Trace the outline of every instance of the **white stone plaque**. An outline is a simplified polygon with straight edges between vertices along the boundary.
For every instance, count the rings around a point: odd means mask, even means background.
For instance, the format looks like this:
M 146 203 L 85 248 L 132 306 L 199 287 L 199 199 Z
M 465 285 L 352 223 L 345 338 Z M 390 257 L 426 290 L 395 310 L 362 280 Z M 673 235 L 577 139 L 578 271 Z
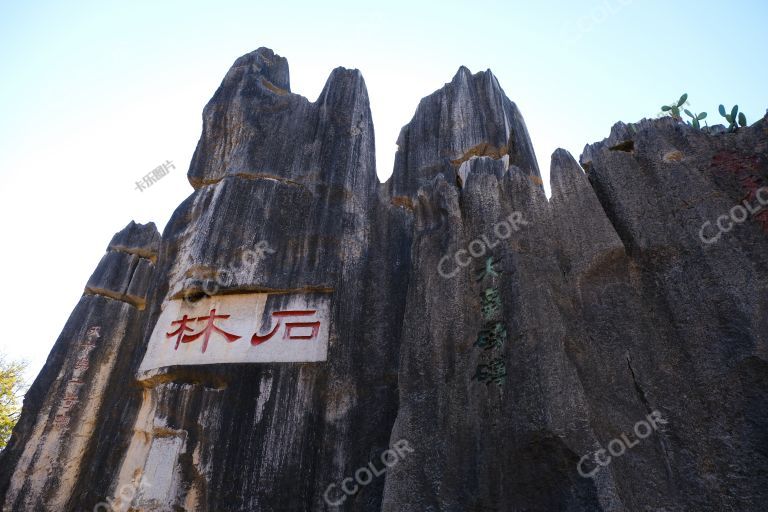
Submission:
M 182 300 L 171 300 L 166 303 L 150 338 L 146 353 L 139 369 L 139 374 L 158 368 L 179 365 L 197 365 L 231 363 L 314 362 L 327 360 L 331 297 L 329 293 L 279 294 L 252 293 L 207 297 L 193 303 Z

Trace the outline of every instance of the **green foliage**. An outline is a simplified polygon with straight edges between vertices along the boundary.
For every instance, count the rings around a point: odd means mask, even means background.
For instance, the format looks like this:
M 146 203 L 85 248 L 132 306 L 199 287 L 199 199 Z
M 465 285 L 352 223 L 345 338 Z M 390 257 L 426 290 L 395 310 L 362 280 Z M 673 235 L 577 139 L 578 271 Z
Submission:
M 7 362 L 0 354 L 0 449 L 5 447 L 10 439 L 12 430 L 18 419 L 21 408 L 21 399 L 25 390 L 23 374 L 27 366 L 26 362 Z
M 728 114 L 723 104 L 721 104 L 718 109 L 721 116 L 724 117 L 729 124 L 728 129 L 729 132 L 735 132 L 739 126 L 743 127 L 747 127 L 747 121 L 746 117 L 743 112 L 739 113 L 738 105 L 734 105 L 734 106 Z
M 695 114 L 691 113 L 687 108 L 684 111 L 686 115 L 692 118 L 691 124 L 694 128 L 699 129 L 701 128 L 700 121 L 705 119 L 707 116 L 706 112 Z
M 669 105 L 665 105 L 660 108 L 663 113 L 657 117 L 663 117 L 665 112 L 671 117 L 678 121 L 682 121 L 681 110 L 692 120 L 688 124 L 696 129 L 702 129 L 700 120 L 701 121 L 707 118 L 707 112 L 698 113 L 694 113 L 689 110 L 681 107 L 687 103 L 688 94 L 684 93 L 679 99 Z M 741 127 L 748 127 L 747 118 L 743 112 L 739 112 L 738 105 L 734 105 L 728 113 L 724 105 L 720 104 L 718 110 L 721 116 L 725 118 L 728 123 L 728 132 L 732 133 L 737 131 Z M 628 126 L 629 134 L 636 135 L 639 129 L 639 125 L 631 123 Z M 707 126 L 705 120 L 705 126 L 704 130 L 710 133 L 715 133 Z
M 681 109 L 691 120 L 688 124 L 697 129 L 701 129 L 701 121 L 707 117 L 707 112 L 698 113 L 694 113 L 687 109 L 682 108 L 687 102 L 689 94 L 685 93 L 676 101 L 669 105 L 665 105 L 661 107 L 662 112 L 667 113 L 673 118 L 682 122 Z M 728 122 L 728 131 L 732 133 L 738 130 L 738 127 L 747 127 L 747 119 L 744 113 L 739 113 L 738 105 L 734 105 L 730 111 L 726 111 L 725 105 L 720 104 L 718 110 L 721 116 L 725 118 Z M 636 132 L 636 130 L 630 125 L 630 132 Z
M 669 105 L 665 105 L 661 107 L 662 112 L 669 112 L 670 116 L 676 119 L 681 120 L 680 109 L 686 102 L 688 98 L 688 94 L 684 93 L 677 102 L 673 102 L 673 103 Z

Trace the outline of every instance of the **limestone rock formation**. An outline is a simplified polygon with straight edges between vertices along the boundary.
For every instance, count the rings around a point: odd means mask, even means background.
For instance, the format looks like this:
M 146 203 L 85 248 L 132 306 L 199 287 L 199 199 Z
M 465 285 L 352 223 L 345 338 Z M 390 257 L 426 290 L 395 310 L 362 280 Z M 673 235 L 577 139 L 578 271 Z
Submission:
M 705 133 L 670 119 L 644 120 L 633 128 L 617 123 L 606 140 L 586 147 L 579 163 L 563 149 L 552 155 L 551 198 L 547 200 L 523 118 L 489 71 L 473 75 L 463 66 L 445 87 L 424 99 L 400 134 L 393 178 L 381 185 L 376 178 L 373 126 L 364 82 L 358 70 L 334 69 L 315 103 L 291 92 L 287 60 L 264 47 L 238 59 L 203 112 L 203 133 L 187 174 L 194 191 L 177 209 L 160 238 L 154 227 L 131 224 L 115 236 L 29 394 L 9 448 L 0 453 L 0 506 L 1 510 L 284 511 L 759 511 L 768 497 L 768 250 L 768 117 L 735 133 Z
M 122 413 L 129 411 L 134 413 L 139 401 L 138 390 L 129 377 L 132 370 L 130 358 L 141 342 L 146 314 L 144 310 L 148 283 L 152 281 L 160 237 L 154 224 L 140 225 L 132 223 L 115 235 L 51 352 L 43 369 L 25 396 L 23 411 L 7 449 L 0 453 L 0 472 L 2 476 L 2 510 L 69 510 L 92 509 L 98 500 L 90 504 L 72 505 L 72 498 L 89 487 L 106 489 L 111 479 L 110 470 L 118 463 L 121 455 L 112 443 L 131 430 Z
M 483 156 L 495 159 L 507 158 L 507 162 L 519 167 L 541 185 L 540 174 L 528 132 L 517 106 L 507 98 L 494 75 L 489 71 L 472 75 L 468 69 L 462 66 L 450 83 L 421 101 L 411 122 L 404 126 L 397 141 L 398 149 L 396 155 L 394 172 L 389 182 L 390 194 L 394 196 L 411 194 L 441 172 L 452 184 L 456 181 L 458 167 L 474 157 Z

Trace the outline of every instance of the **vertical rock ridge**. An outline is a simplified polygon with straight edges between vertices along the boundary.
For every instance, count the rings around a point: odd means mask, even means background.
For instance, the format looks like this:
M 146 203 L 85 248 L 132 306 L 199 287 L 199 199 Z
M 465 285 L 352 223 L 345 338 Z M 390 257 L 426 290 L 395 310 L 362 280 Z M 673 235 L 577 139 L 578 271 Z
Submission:
M 616 403 L 617 397 L 608 391 L 618 381 L 626 381 L 615 390 L 641 407 L 658 409 L 667 420 L 675 439 L 660 431 L 653 436 L 657 456 L 647 453 L 644 464 L 651 466 L 641 487 L 621 475 L 618 491 L 633 508 L 665 498 L 694 507 L 706 507 L 716 503 L 725 508 L 756 510 L 760 507 L 751 497 L 743 478 L 747 467 L 766 467 L 763 456 L 737 456 L 717 442 L 749 429 L 739 420 L 731 419 L 744 414 L 739 398 L 713 405 L 707 396 L 730 397 L 741 393 L 741 376 L 749 373 L 747 361 L 766 350 L 765 316 L 757 312 L 766 307 L 766 231 L 758 213 L 709 242 L 701 238 L 702 229 L 747 200 L 757 207 L 756 189 L 768 185 L 768 166 L 765 119 L 735 134 L 710 135 L 669 119 L 642 122 L 632 134 L 622 122 L 614 126 L 608 139 L 586 147 L 581 159 L 597 197 L 626 249 L 627 256 L 593 269 L 579 284 L 579 308 L 589 342 L 571 352 L 586 387 L 593 390 L 595 403 Z M 735 460 L 733 474 L 716 469 L 694 470 L 707 460 Z M 632 353 L 631 370 L 625 378 L 620 367 L 627 365 L 627 353 Z M 642 375 L 642 396 L 637 398 L 635 375 Z M 718 490 L 702 484 L 701 477 L 716 480 Z M 755 394 L 766 397 L 768 387 L 758 383 Z M 632 141 L 632 151 L 625 151 L 622 141 Z M 605 369 L 599 374 L 589 370 L 599 365 Z M 745 444 L 760 443 L 752 437 Z
M 558 248 L 560 262 L 564 272 L 572 279 L 579 280 L 602 263 L 626 256 L 622 243 L 596 196 L 585 174 L 570 153 L 562 149 L 558 149 L 552 154 L 550 180 L 552 194 L 550 202 L 553 215 L 553 226 L 560 242 Z
M 179 208 L 165 229 L 160 259 L 162 283 L 153 299 L 151 317 L 155 322 L 161 309 L 195 290 L 214 295 L 269 290 L 276 292 L 322 288 L 331 291 L 334 299 L 328 363 L 316 364 L 207 365 L 188 371 L 165 367 L 141 382 L 146 389 L 127 456 L 113 475 L 112 490 L 132 483 L 134 475 L 151 474 L 158 453 L 172 449 L 163 467 L 178 478 L 133 501 L 133 506 L 155 509 L 194 506 L 216 511 L 224 500 L 236 507 L 268 509 L 275 489 L 292 489 L 275 509 L 319 509 L 327 484 L 341 480 L 353 469 L 369 460 L 371 449 L 385 450 L 395 412 L 397 351 L 402 304 L 388 305 L 388 299 L 404 293 L 402 285 L 407 217 L 384 206 L 377 192 L 372 125 L 365 82 L 358 70 L 334 69 L 316 102 L 310 103 L 299 96 L 259 90 L 256 100 L 246 98 L 240 85 L 247 77 L 224 82 L 221 88 L 236 92 L 218 92 L 206 108 L 206 116 L 237 120 L 223 136 L 233 150 L 222 148 L 231 169 L 220 179 L 211 174 Z M 178 401 L 194 404 L 205 400 L 213 421 L 199 424 L 197 416 L 174 413 Z M 366 488 L 362 498 L 367 503 L 379 502 L 384 479 Z M 206 127 L 189 175 L 206 159 Z M 245 265 L 240 256 L 261 246 L 268 249 L 258 261 Z M 283 179 L 251 179 L 257 165 L 262 173 Z M 168 410 L 168 422 L 156 423 L 161 410 Z M 243 475 L 234 482 L 215 475 Z M 167 431 L 179 441 L 169 447 Z M 375 402 L 378 413 L 362 407 Z M 204 383 L 218 383 L 216 394 Z M 377 217 L 382 225 L 374 229 L 370 223 Z M 261 108 L 274 100 L 274 110 Z M 330 404 L 322 398 L 337 397 Z M 394 277 L 392 285 L 381 284 Z
M 120 427 L 108 422 L 114 411 L 132 402 L 131 391 L 124 387 L 130 374 L 129 355 L 139 343 L 144 315 L 142 311 L 155 268 L 150 259 L 112 249 L 130 250 L 156 256 L 159 236 L 154 224 L 144 226 L 131 223 L 113 237 L 110 248 L 92 276 L 86 289 L 55 344 L 43 370 L 25 396 L 23 412 L 15 429 L 11 445 L 2 452 L 0 468 L 0 489 L 2 510 L 68 510 L 72 500 L 82 492 L 105 490 L 104 477 L 88 478 L 89 469 L 109 459 L 110 453 L 104 450 L 93 451 L 107 436 L 115 449 L 120 449 Z M 88 490 L 82 490 L 82 480 L 88 481 Z

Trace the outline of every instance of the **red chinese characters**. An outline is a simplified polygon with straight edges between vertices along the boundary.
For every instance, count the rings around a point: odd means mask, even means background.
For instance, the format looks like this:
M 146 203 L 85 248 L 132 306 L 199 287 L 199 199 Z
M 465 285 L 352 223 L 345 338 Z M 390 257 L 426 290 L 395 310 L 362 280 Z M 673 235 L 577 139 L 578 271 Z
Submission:
M 203 336 L 202 352 L 205 354 L 211 334 L 215 332 L 223 336 L 230 343 L 242 337 L 225 331 L 214 324 L 217 319 L 228 319 L 231 315 L 216 315 L 216 309 L 211 309 L 208 316 L 194 318 L 190 318 L 185 315 L 179 320 L 171 322 L 172 325 L 179 325 L 179 328 L 172 332 L 166 333 L 166 337 L 178 336 L 176 342 L 175 349 L 178 349 L 179 343 L 189 343 L 194 341 Z M 195 334 L 185 334 L 186 331 L 194 331 L 187 324 L 192 321 L 199 322 L 206 322 L 205 327 L 199 332 Z
M 65 428 L 69 426 L 70 420 L 69 415 L 60 413 L 55 415 L 54 422 L 54 426 L 61 429 Z
M 285 330 L 283 335 L 283 339 L 299 340 L 310 340 L 316 338 L 320 325 L 320 320 L 313 322 L 287 322 L 285 325 Z M 251 339 L 251 344 L 255 346 L 259 345 L 267 341 L 275 335 L 281 326 L 282 319 L 287 317 L 306 316 L 311 316 L 315 314 L 316 310 L 291 310 L 285 311 L 272 312 L 272 316 L 277 320 L 272 330 L 264 335 L 254 334 Z M 292 331 L 299 328 L 311 328 L 311 334 L 294 334 Z
M 170 333 L 166 333 L 166 337 L 170 337 L 178 335 L 176 342 L 175 349 L 177 350 L 182 339 L 186 331 L 195 331 L 187 325 L 188 323 L 196 320 L 196 318 L 190 318 L 185 314 L 180 320 L 172 321 L 170 325 L 179 325 L 178 329 Z
M 85 384 L 83 377 L 84 373 L 89 369 L 89 364 L 90 354 L 97 346 L 96 342 L 100 337 L 100 326 L 93 326 L 88 329 L 85 341 L 80 342 L 76 360 L 73 366 L 71 375 L 64 388 L 64 396 L 59 405 L 53 421 L 54 427 L 61 429 L 68 428 L 70 423 L 69 411 L 79 403 L 79 396 L 81 387 Z
M 87 356 L 82 356 L 77 359 L 74 365 L 74 368 L 83 372 L 89 368 L 89 360 Z
M 79 398 L 77 393 L 70 391 L 66 391 L 64 398 L 62 402 L 63 407 L 68 409 L 78 402 Z
M 225 338 L 228 343 L 235 342 L 243 336 L 228 332 L 220 325 L 215 324 L 219 320 L 227 320 L 231 315 L 223 314 L 217 314 L 216 309 L 211 309 L 208 315 L 200 317 L 190 317 L 185 314 L 179 319 L 170 322 L 170 330 L 164 334 L 166 338 L 175 338 L 174 351 L 183 343 L 190 343 L 202 338 L 202 353 L 206 352 L 211 335 L 215 333 Z M 251 345 L 258 346 L 273 338 L 283 328 L 282 340 L 313 340 L 318 337 L 321 321 L 311 318 L 318 312 L 315 310 L 285 310 L 272 313 L 274 325 L 266 334 L 253 333 L 251 340 Z M 204 321 L 204 325 L 197 333 L 192 325 Z

